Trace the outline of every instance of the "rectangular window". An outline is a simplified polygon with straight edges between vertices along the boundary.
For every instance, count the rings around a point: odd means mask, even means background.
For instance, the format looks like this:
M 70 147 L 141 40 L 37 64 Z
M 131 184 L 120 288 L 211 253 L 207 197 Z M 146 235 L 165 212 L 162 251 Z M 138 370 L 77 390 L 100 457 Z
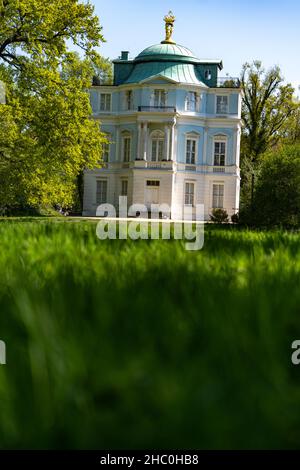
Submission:
M 100 96 L 100 111 L 110 111 L 111 109 L 111 94 L 101 93 Z
M 107 202 L 107 180 L 97 180 L 96 193 L 96 201 L 97 205 L 99 205 Z
M 189 205 L 194 206 L 194 183 L 185 183 L 185 205 Z
M 225 164 L 226 146 L 226 142 L 224 141 L 216 141 L 214 144 L 214 165 L 217 166 L 224 166 Z
M 122 180 L 121 183 L 121 195 L 123 196 L 127 196 L 128 194 L 128 180 Z
M 189 111 L 197 111 L 198 105 L 198 96 L 196 92 L 188 92 L 186 104 L 186 110 Z
M 160 182 L 156 180 L 147 180 L 147 186 L 151 186 L 158 187 L 160 186 Z
M 187 139 L 186 144 L 186 163 L 189 164 L 195 164 L 196 148 L 196 140 L 194 139 Z
M 163 159 L 164 149 L 164 140 L 162 139 L 153 139 L 152 142 L 152 148 L 151 161 L 160 161 Z
M 131 110 L 133 107 L 133 94 L 132 90 L 130 90 L 126 92 L 126 110 Z
M 130 161 L 131 151 L 131 138 L 129 137 L 124 137 L 123 140 L 123 160 L 124 162 L 128 162 Z
M 109 160 L 110 148 L 110 144 L 109 142 L 105 142 L 103 143 L 102 144 L 102 158 L 104 162 L 108 162 Z
M 228 112 L 228 96 L 222 96 L 222 95 L 216 97 L 216 113 L 219 114 L 227 114 Z
M 213 196 L 212 207 L 215 208 L 223 208 L 224 192 L 224 185 L 222 184 L 213 184 Z
M 166 94 L 165 90 L 155 90 L 154 93 L 154 106 L 157 107 L 165 107 L 166 105 Z

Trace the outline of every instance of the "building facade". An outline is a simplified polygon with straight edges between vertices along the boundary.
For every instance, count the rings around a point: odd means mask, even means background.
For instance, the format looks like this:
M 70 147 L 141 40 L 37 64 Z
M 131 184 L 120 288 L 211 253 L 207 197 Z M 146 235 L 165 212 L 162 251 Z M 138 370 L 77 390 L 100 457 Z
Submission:
M 190 207 L 195 218 L 197 204 L 204 204 L 204 216 L 207 221 L 214 208 L 224 208 L 230 216 L 238 211 L 239 205 L 240 179 L 239 162 L 241 123 L 241 93 L 238 80 L 228 77 L 220 79 L 219 74 L 223 67 L 221 60 L 200 60 L 187 48 L 176 44 L 171 37 L 175 18 L 170 14 L 165 17 L 166 27 L 166 39 L 159 44 L 146 48 L 133 60 L 128 60 L 128 52 L 122 52 L 120 58 L 114 61 L 114 83 L 110 86 L 93 86 L 90 91 L 94 119 L 98 121 L 102 131 L 107 134 L 108 143 L 103 146 L 103 167 L 84 173 L 84 200 L 83 215 L 90 216 L 96 215 L 96 209 L 100 204 L 109 203 L 118 209 L 120 195 L 127 196 L 129 206 L 135 203 L 145 205 L 149 211 L 153 205 L 166 204 L 170 207 L 170 218 L 181 219 L 185 205 Z

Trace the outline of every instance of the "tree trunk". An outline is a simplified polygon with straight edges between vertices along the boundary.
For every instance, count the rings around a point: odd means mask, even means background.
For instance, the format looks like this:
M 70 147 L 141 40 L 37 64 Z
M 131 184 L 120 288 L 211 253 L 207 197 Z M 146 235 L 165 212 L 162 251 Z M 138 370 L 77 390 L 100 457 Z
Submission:
M 254 172 L 252 172 L 251 179 L 251 211 L 253 214 L 254 210 L 254 189 L 255 177 Z
M 80 210 L 82 213 L 83 207 L 83 194 L 84 190 L 83 175 L 83 171 L 81 171 L 77 176 L 77 186 L 78 198 Z

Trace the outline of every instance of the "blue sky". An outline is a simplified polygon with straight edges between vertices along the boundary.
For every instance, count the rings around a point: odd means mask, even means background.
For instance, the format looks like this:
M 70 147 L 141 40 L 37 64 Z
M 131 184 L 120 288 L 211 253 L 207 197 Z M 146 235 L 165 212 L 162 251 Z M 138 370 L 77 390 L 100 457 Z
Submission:
M 130 56 L 134 57 L 147 46 L 158 43 L 163 39 L 164 33 L 163 17 L 171 8 L 177 19 L 175 25 L 174 39 L 178 43 L 190 48 L 198 58 L 222 58 L 224 66 L 223 75 L 227 73 L 234 76 L 238 76 L 244 62 L 256 59 L 261 60 L 266 68 L 276 64 L 280 66 L 287 81 L 291 82 L 295 87 L 300 85 L 300 0 L 294 0 L 223 0 L 153 0 L 149 1 L 137 0 L 90 0 L 94 5 L 103 27 L 103 34 L 107 42 L 100 49 L 101 54 L 112 59 L 119 56 L 121 50 L 130 50 Z

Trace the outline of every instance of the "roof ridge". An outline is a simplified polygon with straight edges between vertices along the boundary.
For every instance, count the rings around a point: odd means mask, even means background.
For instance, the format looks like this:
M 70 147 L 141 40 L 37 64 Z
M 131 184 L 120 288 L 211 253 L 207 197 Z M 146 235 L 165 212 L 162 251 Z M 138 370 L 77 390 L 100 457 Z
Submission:
M 144 56 L 146 57 L 152 55 L 168 55 L 181 56 L 190 58 L 197 59 L 193 52 L 191 50 L 184 46 L 179 44 L 164 44 L 158 43 L 160 44 L 156 44 L 149 46 L 139 53 L 136 59 L 140 58 Z

